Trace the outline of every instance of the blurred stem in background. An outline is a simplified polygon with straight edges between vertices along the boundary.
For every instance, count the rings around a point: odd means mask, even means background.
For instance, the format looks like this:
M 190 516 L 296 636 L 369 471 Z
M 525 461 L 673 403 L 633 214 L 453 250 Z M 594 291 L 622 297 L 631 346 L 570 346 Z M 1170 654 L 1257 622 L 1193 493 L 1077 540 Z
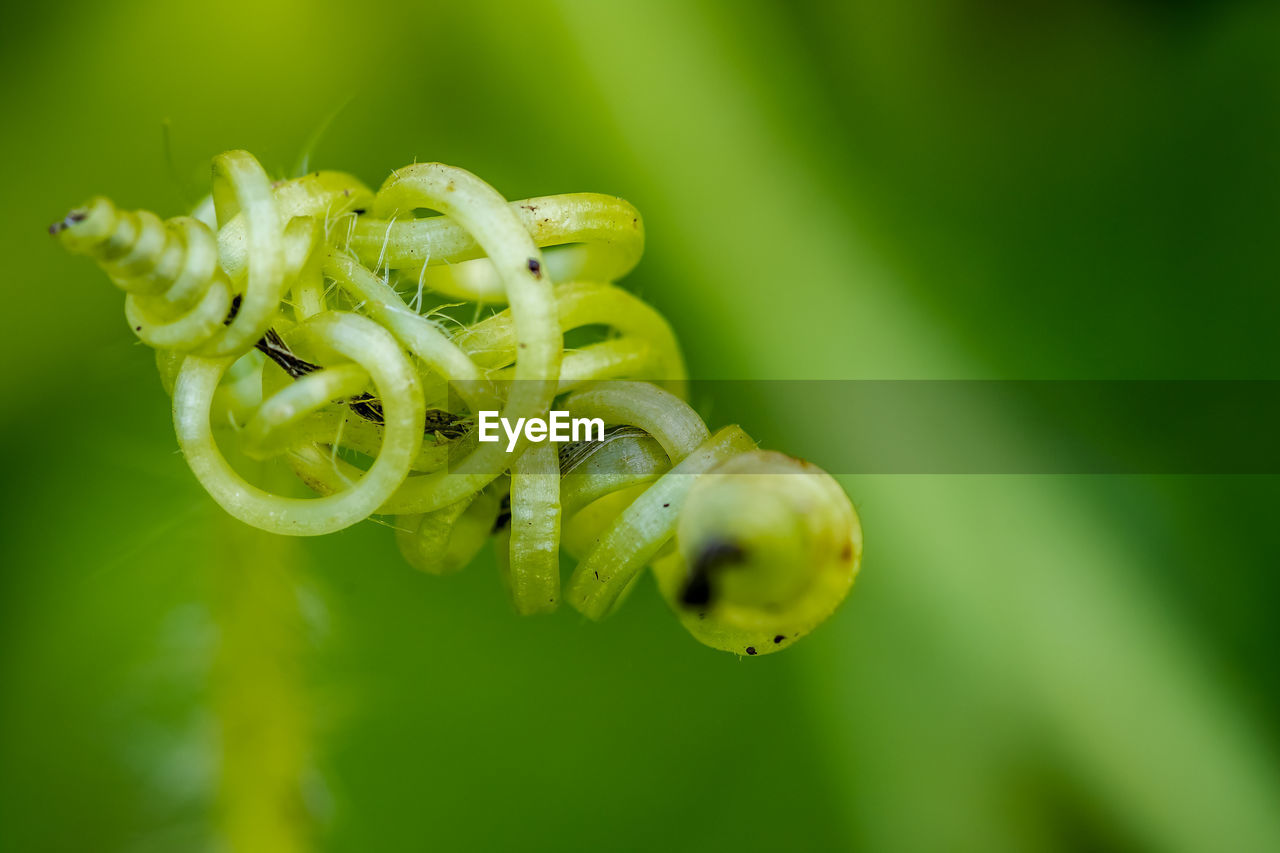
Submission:
M 259 531 L 217 512 L 220 533 L 215 558 L 207 561 L 217 644 L 211 682 L 211 698 L 218 734 L 217 818 L 227 850 L 299 853 L 312 849 L 313 820 L 304 797 L 311 759 L 313 723 L 306 712 L 312 700 L 305 694 L 303 657 L 308 647 L 300 605 L 303 600 L 300 540 Z M 259 483 L 276 477 L 281 488 L 295 489 L 288 473 L 261 463 L 243 463 L 259 470 L 245 472 Z

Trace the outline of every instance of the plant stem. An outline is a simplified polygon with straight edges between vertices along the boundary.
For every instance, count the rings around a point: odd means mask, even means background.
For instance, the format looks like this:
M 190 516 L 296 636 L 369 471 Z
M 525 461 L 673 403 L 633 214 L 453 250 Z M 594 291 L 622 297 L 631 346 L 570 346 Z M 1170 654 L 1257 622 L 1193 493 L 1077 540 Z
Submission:
M 219 731 L 220 769 L 217 794 L 218 822 L 227 850 L 299 853 L 312 848 L 312 818 L 303 799 L 303 780 L 309 766 L 310 740 L 300 661 L 306 640 L 299 604 L 300 545 L 295 539 L 256 530 L 220 513 L 219 541 L 210 587 L 219 640 L 212 676 L 212 703 Z

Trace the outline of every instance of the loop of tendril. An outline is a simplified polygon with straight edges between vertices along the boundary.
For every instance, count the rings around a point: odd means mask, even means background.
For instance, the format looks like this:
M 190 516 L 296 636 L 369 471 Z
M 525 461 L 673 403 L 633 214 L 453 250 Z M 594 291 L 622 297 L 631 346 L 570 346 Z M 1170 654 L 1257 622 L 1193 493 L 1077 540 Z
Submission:
M 474 174 L 441 164 L 417 164 L 398 170 L 375 192 L 343 172 L 318 172 L 273 184 L 251 154 L 233 150 L 214 159 L 212 197 L 191 216 L 163 220 L 148 211 L 120 212 L 111 201 L 97 197 L 50 228 L 67 249 L 93 257 L 126 293 L 125 315 L 138 338 L 156 350 L 161 379 L 172 395 L 178 443 L 198 480 L 222 507 L 245 523 L 276 533 L 319 536 L 378 514 L 395 516 L 396 537 L 408 562 L 427 572 L 460 570 L 495 533 L 503 574 L 519 612 L 553 611 L 560 601 L 560 547 L 580 559 L 564 592 L 570 604 L 593 619 L 603 617 L 621 602 L 647 564 L 655 567 L 660 589 L 695 636 L 710 645 L 752 655 L 773 651 L 816 627 L 844 597 L 859 567 L 862 534 L 848 499 L 833 479 L 804 462 L 762 450 L 736 425 L 712 433 L 685 401 L 685 367 L 671 327 L 655 309 L 612 283 L 637 265 L 645 234 L 638 211 L 620 198 L 584 193 L 509 202 Z M 603 440 L 571 444 L 478 442 L 477 413 L 496 410 L 508 422 L 544 416 L 555 406 L 609 425 Z M 320 497 L 275 494 L 241 475 L 236 459 L 281 461 Z M 607 336 L 566 349 L 564 337 L 605 327 Z M 432 295 L 474 306 L 440 305 L 430 309 Z

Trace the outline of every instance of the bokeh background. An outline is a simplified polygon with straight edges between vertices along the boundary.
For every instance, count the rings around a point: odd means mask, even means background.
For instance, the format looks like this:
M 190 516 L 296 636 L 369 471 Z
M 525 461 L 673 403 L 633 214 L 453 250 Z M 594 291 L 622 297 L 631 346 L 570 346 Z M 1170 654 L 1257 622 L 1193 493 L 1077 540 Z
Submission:
M 843 610 L 793 651 L 741 660 L 690 640 L 646 581 L 611 621 L 588 625 L 571 612 L 525 621 L 510 613 L 489 552 L 462 576 L 427 578 L 403 564 L 389 530 L 371 522 L 323 540 L 262 542 L 225 520 L 185 470 L 149 354 L 126 331 L 120 296 L 89 263 L 59 253 L 44 226 L 91 193 L 173 215 L 204 191 L 208 157 L 226 148 L 247 147 L 283 177 L 323 118 L 351 98 L 316 147 L 312 163 L 351 171 L 376 186 L 393 165 L 435 159 L 471 168 L 512 198 L 582 189 L 623 194 L 644 212 L 650 249 L 627 283 L 671 318 L 696 377 L 723 379 L 1278 379 L 1275 321 L 1280 303 L 1280 6 L 1241 2 L 943 0 L 935 3 L 562 0 L 558 2 L 75 2 L 10 7 L 0 39 L 5 326 L 0 339 L 0 437 L 8 485 L 0 494 L 0 848 L 7 851 L 330 850 L 1280 850 L 1280 635 L 1275 476 L 842 476 L 867 530 L 864 572 Z M 762 402 L 759 421 L 789 424 L 785 447 L 819 461 L 845 431 Z M 995 437 L 1018 434 L 1021 411 L 984 412 Z M 1092 415 L 1122 423 L 1133 414 L 1118 397 Z M 172 166 L 161 141 L 170 121 Z

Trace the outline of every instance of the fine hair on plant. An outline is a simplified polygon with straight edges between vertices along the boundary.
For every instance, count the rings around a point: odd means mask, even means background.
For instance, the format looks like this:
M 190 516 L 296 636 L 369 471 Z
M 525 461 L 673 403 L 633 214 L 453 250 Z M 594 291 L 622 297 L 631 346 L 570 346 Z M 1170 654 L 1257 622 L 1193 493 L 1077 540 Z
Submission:
M 375 193 L 351 175 L 323 170 L 275 183 L 247 151 L 229 151 L 214 158 L 212 193 L 191 215 L 165 219 L 148 211 L 126 211 L 95 197 L 49 228 L 67 250 L 91 257 L 126 294 L 125 313 L 134 335 L 154 349 L 162 383 L 172 396 L 175 429 L 182 454 L 204 489 L 234 518 L 270 533 L 311 536 L 335 532 L 375 515 L 392 516 L 400 551 L 413 566 L 433 574 L 460 570 L 491 537 L 515 608 L 523 614 L 554 610 L 562 599 L 594 620 L 618 606 L 648 565 L 663 595 L 695 638 L 716 648 L 753 656 L 784 648 L 826 619 L 848 593 L 859 568 L 863 540 L 857 515 L 842 488 L 817 466 L 758 446 L 738 425 L 712 431 L 686 402 L 685 362 L 663 315 L 615 283 L 634 268 L 643 252 L 644 226 L 636 208 L 616 197 L 581 192 L 512 202 L 466 170 L 432 162 L 396 169 Z M 607 425 L 601 437 L 558 444 L 527 431 L 511 442 L 478 439 L 479 413 L 530 424 L 558 412 Z M 241 475 L 240 458 L 289 468 L 317 497 L 283 495 Z M 566 349 L 565 334 L 603 328 L 608 333 Z M 578 561 L 561 592 L 560 549 Z

